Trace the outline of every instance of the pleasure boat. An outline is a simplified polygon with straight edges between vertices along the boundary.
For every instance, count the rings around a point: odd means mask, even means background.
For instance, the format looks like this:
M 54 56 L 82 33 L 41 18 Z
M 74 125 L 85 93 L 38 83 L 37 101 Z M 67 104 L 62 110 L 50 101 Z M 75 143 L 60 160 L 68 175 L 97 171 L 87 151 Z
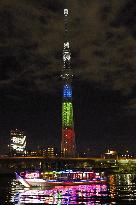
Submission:
M 34 187 L 38 187 L 55 186 L 67 186 L 82 185 L 97 184 L 101 184 L 106 183 L 106 181 L 105 177 L 100 175 L 99 173 L 89 172 L 80 172 L 69 170 L 65 170 L 67 171 L 53 172 L 46 172 L 46 174 L 38 172 L 23 172 L 19 174 L 18 173 L 14 173 L 16 174 L 16 179 L 27 188 Z

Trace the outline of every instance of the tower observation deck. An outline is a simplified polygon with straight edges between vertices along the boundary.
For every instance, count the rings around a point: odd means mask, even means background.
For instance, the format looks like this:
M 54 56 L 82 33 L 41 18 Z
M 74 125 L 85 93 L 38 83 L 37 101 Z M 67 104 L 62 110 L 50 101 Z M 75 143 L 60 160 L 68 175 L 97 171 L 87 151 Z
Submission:
M 62 156 L 67 157 L 69 156 L 74 157 L 76 153 L 75 132 L 74 129 L 73 110 L 72 97 L 72 84 L 73 72 L 71 68 L 71 59 L 70 44 L 68 40 L 68 16 L 69 12 L 68 9 L 64 9 L 64 14 L 65 32 L 65 39 L 63 51 L 63 67 L 61 76 L 63 83 L 63 90 L 62 109 L 62 131 L 61 150 Z

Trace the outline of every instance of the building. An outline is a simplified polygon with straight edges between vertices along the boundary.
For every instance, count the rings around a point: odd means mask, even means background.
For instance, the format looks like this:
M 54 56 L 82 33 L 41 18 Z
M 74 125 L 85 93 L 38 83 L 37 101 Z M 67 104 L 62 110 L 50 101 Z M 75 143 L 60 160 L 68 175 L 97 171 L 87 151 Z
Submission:
M 68 9 L 64 9 L 64 14 L 65 32 L 65 39 L 63 53 L 63 67 L 61 76 L 63 83 L 63 91 L 62 110 L 62 132 L 61 149 L 61 153 L 63 157 L 71 156 L 71 157 L 75 156 L 76 152 L 75 134 L 74 127 L 73 114 L 72 95 L 72 83 L 73 73 L 71 67 L 71 60 L 70 45 L 67 38 L 68 26 Z
M 117 159 L 118 157 L 117 151 L 113 150 L 109 150 L 105 153 L 104 154 L 104 158 L 107 159 Z
M 17 129 L 13 130 L 11 130 L 10 133 L 10 154 L 13 155 L 22 155 L 26 154 L 26 135 L 25 137 L 24 132 Z
M 45 148 L 34 150 L 28 150 L 26 154 L 28 155 L 26 156 L 35 156 L 48 157 L 52 157 L 56 156 L 55 153 L 54 148 L 52 147 L 47 147 L 45 150 Z
M 54 157 L 55 153 L 54 152 L 54 148 L 52 147 L 48 147 L 46 152 L 47 154 L 47 156 L 52 157 Z

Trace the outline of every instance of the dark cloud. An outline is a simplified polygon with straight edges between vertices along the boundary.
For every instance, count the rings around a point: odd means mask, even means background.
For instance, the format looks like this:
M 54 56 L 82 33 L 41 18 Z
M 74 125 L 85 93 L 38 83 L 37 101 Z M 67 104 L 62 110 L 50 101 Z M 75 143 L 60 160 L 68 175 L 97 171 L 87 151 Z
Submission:
M 135 39 L 136 25 L 136 15 L 135 17 L 136 9 L 136 2 L 133 0 L 129 0 L 125 2 L 120 11 L 114 23 L 116 27 L 117 26 L 121 26 L 121 25 L 126 27 L 128 30 L 133 36 Z
M 2 1 L 0 8 L 0 25 L 1 23 L 0 32 L 1 43 L 0 46 L 0 57 L 1 77 L 0 86 L 5 86 L 5 84 L 14 87 L 22 85 L 23 80 L 26 84 L 31 82 L 31 86 L 28 87 L 32 90 L 36 88 L 40 90 L 50 91 L 49 87 L 52 82 L 53 75 L 56 79 L 57 74 L 62 66 L 60 59 L 56 59 L 57 48 L 61 49 L 63 45 L 60 39 L 62 38 L 62 23 L 61 16 L 59 10 L 63 10 L 62 7 L 62 1 L 58 2 L 58 4 L 53 4 L 54 1 L 40 1 L 37 5 L 37 1 L 30 1 L 29 4 L 25 1 L 13 1 L 12 3 L 9 1 Z
M 81 12 L 79 10 L 79 19 L 80 17 L 78 32 L 76 33 L 73 27 L 72 34 L 73 34 L 72 43 L 73 49 L 79 49 L 74 53 L 78 53 L 77 54 L 76 58 L 73 58 L 75 70 L 76 74 L 82 78 L 91 81 L 97 82 L 110 88 L 121 91 L 124 95 L 132 92 L 134 87 L 135 87 L 136 77 L 135 61 L 136 43 L 135 39 L 131 33 L 127 31 L 125 24 L 124 26 L 118 23 L 117 27 L 113 22 L 117 21 L 118 18 L 121 14 L 122 10 L 125 5 L 125 0 L 123 4 L 122 0 L 118 2 L 114 1 L 107 2 L 91 1 L 90 5 L 87 6 L 85 10 L 80 8 Z M 76 62 L 79 60 L 79 63 Z
M 136 98 L 134 98 L 136 97 L 132 98 L 129 100 L 128 101 L 128 102 L 126 106 L 126 112 L 129 116 L 131 114 L 132 115 L 136 115 Z
M 136 85 L 136 73 L 135 64 L 136 42 L 133 33 L 128 30 L 134 31 L 135 25 L 135 1 L 117 1 L 113 0 L 109 1 L 99 1 L 101 0 L 85 1 L 80 1 L 66 1 L 70 12 L 70 32 L 69 36 L 71 44 L 72 54 L 72 63 L 73 69 L 77 78 L 98 83 L 112 89 L 118 90 L 125 94 L 131 93 Z M 54 77 L 58 76 L 62 67 L 62 55 L 61 53 L 63 45 L 64 28 L 63 19 L 63 11 L 64 5 L 63 1 L 58 1 L 55 4 L 53 0 L 49 1 L 29 1 L 29 3 L 25 1 L 7 1 L 2 1 L 0 8 L 0 20 L 1 26 L 0 30 L 1 42 L 0 48 L 1 60 L 1 69 L 3 69 L 1 79 L 2 77 L 1 86 L 4 83 L 12 83 L 21 78 L 26 81 L 31 80 L 37 89 L 48 90 L 48 85 L 53 84 Z

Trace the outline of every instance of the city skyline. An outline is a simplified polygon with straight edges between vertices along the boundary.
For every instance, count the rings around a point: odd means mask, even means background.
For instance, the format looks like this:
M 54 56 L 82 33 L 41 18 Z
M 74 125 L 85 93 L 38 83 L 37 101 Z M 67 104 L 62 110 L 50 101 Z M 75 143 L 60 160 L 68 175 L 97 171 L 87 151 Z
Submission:
M 9 138 L 9 130 L 16 128 L 25 130 L 28 141 L 27 146 L 34 148 L 43 145 L 52 145 L 60 149 L 61 135 L 61 107 L 62 85 L 60 75 L 63 66 L 62 53 L 64 38 L 64 32 L 63 9 L 67 7 L 70 13 L 70 27 L 69 36 L 71 48 L 72 64 L 72 68 L 74 73 L 73 86 L 73 91 L 74 95 L 73 102 L 77 149 L 80 150 L 90 149 L 93 154 L 101 153 L 109 148 L 119 150 L 129 149 L 130 150 L 136 150 L 135 144 L 136 122 L 136 103 L 135 88 L 136 84 L 135 53 L 136 48 L 135 31 L 135 16 L 136 6 L 134 1 L 121 1 L 113 0 L 110 2 L 95 0 L 68 1 L 66 6 L 63 0 L 54 1 L 54 0 L 41 1 L 30 0 L 28 4 L 25 0 L 3 1 L 0 6 L 0 38 L 1 42 L 0 49 L 1 56 L 0 61 L 0 142 L 3 144 L 1 152 L 5 152 L 8 148 Z

